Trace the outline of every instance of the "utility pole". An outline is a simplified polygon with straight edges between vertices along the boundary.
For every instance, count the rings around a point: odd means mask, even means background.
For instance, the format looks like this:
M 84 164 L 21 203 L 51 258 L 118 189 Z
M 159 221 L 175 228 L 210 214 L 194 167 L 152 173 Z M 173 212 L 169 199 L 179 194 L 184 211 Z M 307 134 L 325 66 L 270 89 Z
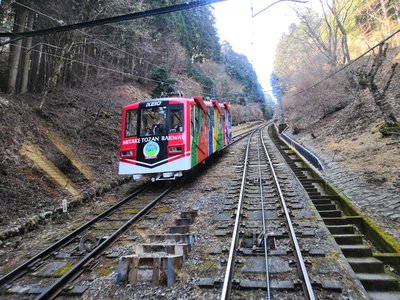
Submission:
M 245 108 L 246 116 L 246 122 L 249 122 L 249 103 L 248 98 L 249 97 L 245 96 L 245 100 L 246 110 Z
M 213 84 L 212 83 L 210 95 L 211 100 L 216 99 L 215 94 L 215 85 Z
M 283 113 L 282 99 L 280 99 L 278 100 L 279 104 L 281 119 L 281 123 L 285 124 L 283 123 L 285 123 L 284 112 Z

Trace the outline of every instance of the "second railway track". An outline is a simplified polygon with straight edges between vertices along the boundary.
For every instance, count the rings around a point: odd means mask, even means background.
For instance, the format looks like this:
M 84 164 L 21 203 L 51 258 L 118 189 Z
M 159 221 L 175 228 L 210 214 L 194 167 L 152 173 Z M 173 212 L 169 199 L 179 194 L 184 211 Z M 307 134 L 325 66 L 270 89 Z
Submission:
M 41 252 L 0 278 L 0 286 L 5 294 L 9 293 L 15 287 L 26 286 L 26 294 L 36 295 L 35 299 L 52 299 L 62 292 L 66 285 L 80 275 L 90 264 L 94 258 L 95 259 L 108 247 L 112 244 L 136 222 L 144 216 L 172 189 L 175 184 L 160 185 L 146 183 L 139 187 L 130 195 L 76 230 Z M 60 277 L 53 278 L 54 271 L 64 269 L 68 271 Z

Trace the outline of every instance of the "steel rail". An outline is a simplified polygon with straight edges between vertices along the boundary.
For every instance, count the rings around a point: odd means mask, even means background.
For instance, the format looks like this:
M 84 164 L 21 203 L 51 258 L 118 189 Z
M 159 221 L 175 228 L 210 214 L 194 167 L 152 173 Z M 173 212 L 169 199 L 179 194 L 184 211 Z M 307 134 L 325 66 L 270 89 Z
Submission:
M 27 272 L 35 263 L 48 257 L 54 252 L 71 243 L 77 236 L 93 226 L 97 222 L 101 221 L 107 217 L 118 208 L 126 203 L 143 191 L 150 183 L 149 181 L 136 189 L 133 193 L 110 208 L 103 213 L 99 215 L 82 226 L 61 239 L 41 252 L 30 259 L 7 274 L 0 278 L 0 287 L 12 282 Z
M 303 282 L 304 297 L 309 300 L 315 300 L 315 298 L 313 290 L 304 261 L 294 229 L 286 204 L 285 199 L 283 194 L 276 174 L 274 168 L 273 164 L 267 149 L 265 145 L 264 139 L 261 133 L 261 138 L 264 151 L 267 157 L 273 175 L 274 181 L 278 191 L 281 204 L 284 211 L 285 216 L 289 229 L 289 233 L 290 239 L 295 250 L 296 263 L 298 267 L 299 275 Z
M 84 270 L 86 265 L 91 261 L 100 255 L 105 249 L 111 245 L 117 240 L 119 236 L 126 232 L 133 224 L 147 214 L 160 200 L 176 186 L 176 183 L 171 184 L 171 185 L 144 208 L 123 225 L 108 238 L 101 243 L 81 260 L 71 269 L 65 274 L 57 280 L 54 284 L 49 287 L 41 294 L 35 300 L 40 300 L 44 299 L 47 300 L 53 299 L 58 296 L 66 285 L 73 280 L 79 276 Z
M 266 279 L 267 291 L 267 295 L 266 299 L 269 300 L 271 299 L 270 292 L 269 268 L 268 259 L 268 246 L 267 242 L 268 237 L 267 235 L 265 217 L 264 200 L 263 185 L 262 181 L 261 164 L 260 153 L 260 149 L 259 145 L 260 139 L 257 139 L 257 154 L 259 163 L 258 168 L 259 172 L 260 190 L 261 204 L 262 212 L 263 234 L 264 249 L 265 257 Z M 262 135 L 262 128 L 260 131 L 260 138 Z
M 252 131 L 247 143 L 245 157 L 241 187 L 236 215 L 235 223 L 232 237 L 232 241 L 230 249 L 229 256 L 222 289 L 221 296 L 221 300 L 229 299 L 230 294 L 232 285 L 232 278 L 234 267 L 234 263 L 236 255 L 236 249 L 238 241 L 239 229 L 240 214 L 241 212 L 244 195 L 244 190 L 247 173 L 250 144 L 251 139 L 254 133 L 257 129 Z
M 227 145 L 222 147 L 219 151 L 220 151 L 224 150 L 228 148 L 232 145 L 241 140 L 250 134 L 254 133 L 256 130 L 261 128 L 265 126 L 267 126 L 272 123 L 272 121 L 268 121 L 266 124 L 262 124 L 256 128 L 255 129 L 253 128 L 246 131 L 237 135 L 238 136 L 233 137 L 231 143 Z

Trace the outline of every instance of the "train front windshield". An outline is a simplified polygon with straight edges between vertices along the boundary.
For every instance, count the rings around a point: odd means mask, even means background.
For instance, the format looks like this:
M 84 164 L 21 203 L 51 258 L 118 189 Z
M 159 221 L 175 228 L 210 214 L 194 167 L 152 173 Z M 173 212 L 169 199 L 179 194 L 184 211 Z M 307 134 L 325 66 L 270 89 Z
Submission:
M 140 136 L 158 135 L 162 135 L 166 133 L 166 123 L 167 113 L 166 115 L 167 107 L 165 106 L 159 106 L 161 107 L 147 108 L 141 109 L 140 132 Z
M 183 126 L 184 122 L 183 121 L 183 105 L 181 104 L 173 104 L 175 105 L 170 105 L 169 122 L 169 131 L 170 133 L 179 132 L 183 132 L 184 127 Z

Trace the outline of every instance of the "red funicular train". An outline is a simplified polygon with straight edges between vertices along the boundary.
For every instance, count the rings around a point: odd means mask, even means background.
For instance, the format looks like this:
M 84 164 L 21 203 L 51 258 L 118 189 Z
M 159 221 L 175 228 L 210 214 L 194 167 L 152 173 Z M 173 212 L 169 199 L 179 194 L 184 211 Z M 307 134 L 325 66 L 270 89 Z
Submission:
M 143 174 L 152 174 L 154 180 L 174 179 L 181 176 L 183 171 L 189 170 L 232 141 L 230 105 L 226 102 L 220 104 L 217 100 L 205 101 L 200 97 L 196 96 L 192 99 L 182 98 L 167 98 L 147 100 L 129 105 L 123 108 L 122 127 L 120 151 L 119 174 L 132 174 L 134 179 L 138 179 Z

